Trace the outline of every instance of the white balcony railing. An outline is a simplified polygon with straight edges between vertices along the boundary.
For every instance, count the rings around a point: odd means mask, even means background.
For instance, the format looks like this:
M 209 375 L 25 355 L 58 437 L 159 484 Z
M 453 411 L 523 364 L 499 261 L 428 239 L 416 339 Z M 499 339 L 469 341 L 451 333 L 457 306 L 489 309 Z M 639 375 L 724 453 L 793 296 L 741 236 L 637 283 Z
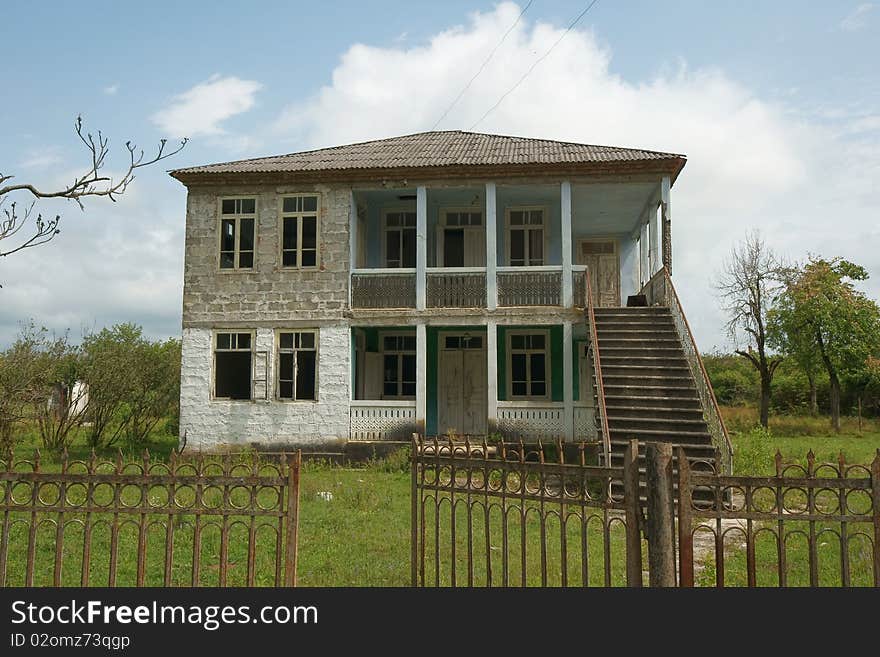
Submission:
M 411 269 L 385 268 L 381 269 L 356 269 L 351 272 L 351 307 L 363 309 L 404 308 L 415 308 L 416 294 L 416 269 Z
M 486 308 L 486 268 L 457 268 L 431 268 L 427 270 L 427 306 L 434 308 Z
M 562 295 L 561 291 L 562 271 L 562 266 L 534 266 L 532 267 L 499 267 L 497 271 L 497 283 L 498 305 L 502 307 L 519 306 L 548 306 L 561 305 Z
M 497 408 L 497 426 L 500 432 L 507 438 L 519 438 L 532 440 L 565 438 L 564 406 L 561 402 L 539 401 L 499 401 Z
M 350 402 L 350 440 L 409 440 L 415 430 L 416 418 L 416 402 L 411 400 L 400 401 L 382 400 L 358 400 Z

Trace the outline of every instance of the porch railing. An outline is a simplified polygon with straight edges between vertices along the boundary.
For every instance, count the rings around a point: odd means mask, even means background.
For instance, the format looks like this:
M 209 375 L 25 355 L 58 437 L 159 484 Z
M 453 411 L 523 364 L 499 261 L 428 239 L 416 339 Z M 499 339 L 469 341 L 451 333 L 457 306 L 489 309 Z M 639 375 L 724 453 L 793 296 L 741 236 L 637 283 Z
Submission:
M 565 434 L 564 408 L 562 402 L 540 401 L 499 401 L 497 408 L 497 426 L 500 432 L 507 438 L 538 439 L 553 439 L 564 438 Z
M 593 292 L 590 272 L 588 267 L 584 274 L 585 283 L 586 305 L 590 336 L 590 349 L 592 357 L 594 372 L 599 434 L 603 445 L 604 461 L 606 465 L 610 464 L 611 447 L 608 426 L 604 387 L 602 376 L 597 329 L 595 320 Z
M 586 308 L 587 304 L 586 299 L 586 266 L 572 266 L 572 284 L 573 306 L 581 308 Z
M 427 271 L 427 306 L 434 308 L 486 308 L 486 273 L 485 268 L 432 268 Z
M 416 297 L 416 274 L 415 269 L 365 269 L 353 270 L 351 276 L 351 307 L 365 309 L 400 308 L 414 308 Z
M 498 305 L 503 307 L 520 306 L 553 306 L 561 304 L 561 290 L 562 268 L 558 266 L 534 267 L 497 267 L 497 283 Z
M 416 426 L 416 406 L 415 401 L 407 400 L 402 401 L 382 400 L 358 400 L 350 402 L 350 440 L 404 440 L 410 437 Z
M 573 411 L 574 441 L 580 441 L 593 442 L 598 440 L 599 433 L 599 429 L 596 422 L 596 408 L 591 405 L 575 405 Z
M 667 269 L 663 266 L 641 290 L 650 305 L 660 305 L 669 307 L 672 318 L 700 397 L 704 416 L 715 447 L 719 449 L 722 455 L 724 471 L 728 473 L 732 472 L 733 449 L 708 376 L 682 306 Z

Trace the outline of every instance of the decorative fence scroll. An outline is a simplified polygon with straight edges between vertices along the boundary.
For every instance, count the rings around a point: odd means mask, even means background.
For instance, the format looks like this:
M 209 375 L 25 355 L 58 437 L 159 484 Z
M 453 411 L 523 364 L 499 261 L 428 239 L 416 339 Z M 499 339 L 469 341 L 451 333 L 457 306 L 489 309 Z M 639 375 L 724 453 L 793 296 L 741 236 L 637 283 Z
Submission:
M 443 438 L 424 439 L 414 435 L 412 462 L 412 535 L 411 574 L 413 586 L 642 586 L 642 543 L 640 538 L 637 451 L 628 450 L 623 468 L 586 465 L 597 458 L 597 444 L 552 443 L 531 445 L 481 442 Z
M 198 456 L 193 459 L 173 454 L 169 462 L 152 462 L 146 451 L 139 461 L 125 461 L 120 452 L 115 461 L 99 461 L 94 454 L 87 460 L 70 460 L 64 453 L 60 472 L 42 471 L 39 451 L 29 460 L 16 460 L 10 452 L 0 463 L 0 586 L 228 586 L 296 586 L 300 453 L 281 455 L 270 462 L 251 455 Z
M 766 477 L 731 476 L 698 470 L 687 461 L 679 447 L 678 472 L 679 585 L 686 586 L 697 584 L 721 586 L 880 586 L 880 450 L 871 466 L 846 464 L 842 455 L 835 464 L 817 464 L 811 450 L 805 464 L 783 464 L 781 455 L 777 451 L 775 475 Z M 696 554 L 695 545 L 703 545 L 703 555 Z

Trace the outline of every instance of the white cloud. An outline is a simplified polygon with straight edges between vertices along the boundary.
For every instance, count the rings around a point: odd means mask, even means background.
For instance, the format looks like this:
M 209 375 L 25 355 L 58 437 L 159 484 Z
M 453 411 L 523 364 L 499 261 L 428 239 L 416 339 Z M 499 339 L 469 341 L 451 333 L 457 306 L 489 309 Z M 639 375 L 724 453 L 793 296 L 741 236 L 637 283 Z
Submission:
M 114 83 L 103 88 L 103 93 L 106 95 L 116 95 L 120 87 L 118 83 Z
M 868 15 L 875 7 L 874 3 L 861 3 L 845 17 L 840 21 L 840 28 L 845 31 L 857 31 L 866 27 L 868 20 Z
M 42 148 L 29 150 L 18 164 L 23 169 L 35 169 L 42 170 L 60 164 L 63 160 L 59 148 L 52 146 Z
M 675 278 L 703 348 L 723 345 L 722 318 L 710 282 L 731 244 L 752 227 L 760 228 L 772 246 L 791 256 L 803 257 L 808 251 L 847 256 L 864 264 L 880 279 L 880 255 L 869 245 L 878 238 L 873 190 L 880 188 L 880 136 L 873 121 L 842 118 L 838 124 L 817 121 L 778 100 L 764 99 L 748 86 L 715 69 L 692 68 L 681 62 L 638 84 L 613 73 L 610 50 L 600 45 L 589 29 L 573 30 L 521 85 L 476 130 L 488 132 L 637 147 L 687 153 L 689 162 L 673 191 Z M 519 7 L 505 2 L 489 12 L 472 14 L 467 24 L 439 32 L 424 45 L 379 47 L 355 44 L 344 53 L 328 84 L 307 100 L 290 104 L 274 125 L 278 138 L 305 149 L 429 130 L 518 15 Z M 564 27 L 520 21 L 478 79 L 438 129 L 469 129 L 561 35 Z M 875 279 L 870 286 L 875 296 L 879 289 Z
M 153 122 L 164 132 L 175 137 L 188 137 L 207 136 L 223 134 L 224 130 L 221 124 L 228 119 L 251 109 L 255 103 L 255 95 L 262 87 L 261 83 L 251 80 L 245 80 L 232 76 L 222 77 L 216 73 L 209 79 L 174 97 L 169 106 L 155 113 L 152 117 Z

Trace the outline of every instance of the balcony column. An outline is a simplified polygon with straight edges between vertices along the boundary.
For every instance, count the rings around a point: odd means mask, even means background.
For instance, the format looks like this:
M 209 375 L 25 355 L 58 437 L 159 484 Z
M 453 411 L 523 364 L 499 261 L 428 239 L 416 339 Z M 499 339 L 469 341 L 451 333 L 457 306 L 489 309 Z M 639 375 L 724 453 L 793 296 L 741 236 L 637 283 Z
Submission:
M 488 310 L 495 310 L 497 306 L 497 230 L 496 201 L 496 185 L 492 182 L 488 182 L 485 190 L 486 204 L 486 217 L 485 221 L 486 233 L 486 301 Z
M 572 200 L 571 183 L 564 180 L 561 184 L 561 220 L 562 280 L 561 288 L 562 298 L 562 307 L 569 308 L 573 307 L 572 273 Z
M 425 186 L 417 186 L 416 229 L 416 309 L 421 310 L 426 309 L 426 276 L 427 254 L 427 194 Z
M 574 438 L 574 412 L 573 389 L 573 357 L 572 324 L 570 320 L 563 323 L 563 400 L 565 441 L 572 441 Z
M 350 193 L 350 206 L 349 229 L 350 233 L 349 237 L 350 253 L 350 266 L 348 288 L 348 303 L 350 309 L 351 307 L 352 283 L 353 277 L 352 272 L 357 268 L 358 240 L 358 221 L 356 200 L 353 188 Z
M 664 176 L 661 185 L 661 211 L 662 233 L 662 259 L 663 264 L 667 269 L 671 277 L 672 274 L 672 254 L 671 231 L 671 210 L 670 197 L 671 181 L 669 176 Z
M 651 277 L 648 261 L 648 222 L 644 215 L 640 218 L 639 239 L 639 256 L 640 278 L 640 286 L 644 286 Z
M 487 416 L 488 420 L 487 425 L 489 434 L 497 432 L 497 419 L 498 399 L 497 388 L 498 384 L 497 375 L 497 323 L 493 320 L 487 321 L 487 338 L 486 342 L 487 356 Z
M 424 436 L 426 431 L 427 389 L 427 371 L 426 326 L 423 322 L 416 325 L 416 362 L 417 366 L 416 375 L 416 430 Z
M 649 237 L 649 278 L 655 274 L 660 268 L 659 262 L 658 227 L 656 201 L 652 201 L 653 205 L 649 208 L 647 222 Z

